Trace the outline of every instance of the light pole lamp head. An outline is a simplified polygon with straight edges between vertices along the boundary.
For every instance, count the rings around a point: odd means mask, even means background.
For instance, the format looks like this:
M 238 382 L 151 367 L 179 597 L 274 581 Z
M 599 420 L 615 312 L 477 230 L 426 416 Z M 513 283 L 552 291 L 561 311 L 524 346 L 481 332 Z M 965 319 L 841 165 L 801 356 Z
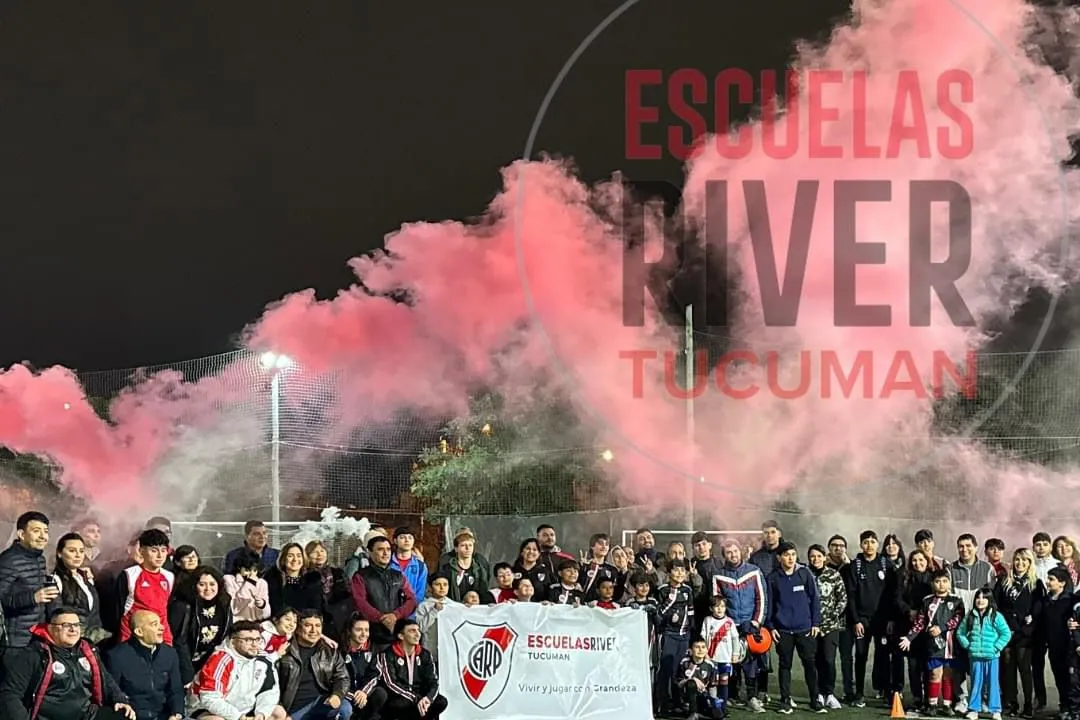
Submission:
M 260 365 L 265 370 L 283 370 L 293 366 L 293 361 L 287 356 L 283 354 L 279 354 L 272 351 L 266 351 L 261 354 L 260 359 Z

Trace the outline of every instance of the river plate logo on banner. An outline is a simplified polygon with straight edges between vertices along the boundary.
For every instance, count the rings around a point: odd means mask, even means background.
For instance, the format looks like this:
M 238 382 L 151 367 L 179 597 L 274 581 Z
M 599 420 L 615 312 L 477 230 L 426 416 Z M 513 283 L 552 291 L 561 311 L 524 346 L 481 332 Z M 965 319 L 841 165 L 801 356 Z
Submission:
M 456 656 L 460 671 L 461 684 L 467 697 L 480 709 L 488 709 L 499 699 L 507 686 L 510 675 L 514 645 L 520 635 L 507 624 L 483 625 L 467 621 L 460 624 L 452 633 L 456 648 Z

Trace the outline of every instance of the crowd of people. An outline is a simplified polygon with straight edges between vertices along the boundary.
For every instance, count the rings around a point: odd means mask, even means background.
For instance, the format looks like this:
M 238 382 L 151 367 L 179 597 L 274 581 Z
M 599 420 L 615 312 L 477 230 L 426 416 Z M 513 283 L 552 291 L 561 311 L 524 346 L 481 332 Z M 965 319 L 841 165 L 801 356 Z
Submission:
M 868 694 L 884 703 L 902 696 L 916 714 L 1033 716 L 1047 706 L 1045 668 L 1047 657 L 1058 692 L 1061 720 L 1080 720 L 1080 572 L 1075 542 L 1039 532 L 1006 563 L 1004 541 L 986 540 L 979 560 L 976 537 L 965 533 L 956 540 L 957 558 L 950 562 L 936 554 L 933 532 L 921 529 L 913 538 L 915 549 L 905 555 L 900 537 L 863 531 L 853 558 L 841 534 L 799 552 L 773 520 L 763 524 L 760 546 L 746 547 L 734 539 L 718 539 L 719 558 L 713 555 L 713 539 L 701 531 L 660 551 L 650 530 L 641 528 L 631 546 L 612 545 L 608 535 L 596 534 L 578 557 L 559 549 L 556 528 L 545 524 L 518 545 L 517 555 L 493 564 L 476 550 L 476 536 L 466 527 L 455 533 L 451 551 L 429 561 L 421 555 L 411 528 L 373 528 L 341 568 L 330 565 L 328 549 L 319 541 L 272 548 L 263 522 L 246 522 L 243 545 L 227 553 L 220 569 L 203 561 L 196 546 L 173 547 L 171 522 L 154 517 L 113 556 L 104 551 L 100 523 L 85 517 L 52 544 L 48 517 L 38 511 L 18 518 L 14 543 L 0 554 L 0 717 L 13 720 L 186 720 L 411 720 L 438 717 L 448 707 L 438 682 L 438 617 L 444 608 L 510 602 L 539 602 L 614 610 L 624 607 L 646 612 L 656 713 L 719 720 L 731 710 L 793 712 L 792 671 L 796 655 L 803 666 L 812 712 L 866 707 Z M 776 703 L 768 697 L 774 654 L 778 672 Z M 869 693 L 865 682 L 872 653 Z
M 47 562 L 51 524 L 43 512 L 27 512 L 17 519 L 14 543 L 0 554 L 0 716 L 6 720 L 262 720 L 437 719 L 446 708 L 432 654 L 422 645 L 411 582 L 427 581 L 421 557 L 407 561 L 415 536 L 405 527 L 394 532 L 395 553 L 384 530 L 374 533 L 346 570 L 328 564 L 328 549 L 319 541 L 272 548 L 263 522 L 246 522 L 244 545 L 229 553 L 220 569 L 202 561 L 197 548 L 186 544 L 173 548 L 171 523 L 164 517 L 153 517 L 113 558 L 103 547 L 101 525 L 91 517 L 80 520 L 55 542 L 55 558 Z
M 797 655 L 803 668 L 812 712 L 867 707 L 866 674 L 873 648 L 870 687 L 876 701 L 912 709 L 905 714 L 1002 718 L 1003 714 L 1030 718 L 1047 707 L 1045 672 L 1047 658 L 1059 698 L 1059 720 L 1080 719 L 1080 592 L 1080 554 L 1073 539 L 1036 532 L 1029 547 L 1014 548 L 1007 563 L 1005 543 L 997 537 L 984 541 L 981 560 L 976 537 L 968 532 L 956 538 L 956 560 L 948 561 L 936 554 L 933 531 L 921 529 L 913 537 L 915 549 L 905 554 L 901 538 L 865 530 L 858 538 L 860 551 L 849 557 L 847 539 L 837 533 L 825 545 L 809 544 L 801 558 L 797 546 L 784 540 L 777 522 L 763 523 L 761 545 L 747 549 L 734 540 L 723 540 L 716 558 L 710 538 L 700 531 L 692 536 L 690 557 L 682 543 L 673 542 L 662 556 L 649 529 L 638 530 L 625 586 L 617 585 L 616 598 L 650 613 L 655 640 L 655 701 L 660 714 L 716 718 L 726 717 L 730 705 L 766 713 L 774 648 L 778 666 L 777 713 L 793 713 L 792 669 Z M 836 697 L 837 663 L 840 667 L 842 698 Z M 593 563 L 585 573 L 591 582 L 596 567 Z

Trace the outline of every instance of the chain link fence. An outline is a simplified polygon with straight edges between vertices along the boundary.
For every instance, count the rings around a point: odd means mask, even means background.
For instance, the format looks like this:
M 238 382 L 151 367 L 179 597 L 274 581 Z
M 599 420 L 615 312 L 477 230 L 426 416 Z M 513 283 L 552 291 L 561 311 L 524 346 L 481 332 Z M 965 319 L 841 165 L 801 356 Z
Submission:
M 459 524 L 478 524 L 480 517 L 528 518 L 525 524 L 535 526 L 534 519 L 556 513 L 614 511 L 621 520 L 573 520 L 583 536 L 599 531 L 621 533 L 637 524 L 636 510 L 621 508 L 616 493 L 555 480 L 567 465 L 592 463 L 604 448 L 547 446 L 509 454 L 461 489 L 448 484 L 439 512 L 431 512 L 431 501 L 415 498 L 410 490 L 422 448 L 438 448 L 447 419 L 403 412 L 342 423 L 334 414 L 338 380 L 333 376 L 308 374 L 301 368 L 267 370 L 256 354 L 240 351 L 148 368 L 78 373 L 89 399 L 103 417 L 118 394 L 149 377 L 164 377 L 191 383 L 208 381 L 229 383 L 228 400 L 217 408 L 228 421 L 225 432 L 189 433 L 160 465 L 161 504 L 175 521 L 186 522 L 215 548 L 239 544 L 238 525 L 199 528 L 198 523 L 223 522 L 240 523 L 251 518 L 269 519 L 276 500 L 284 522 L 314 519 L 321 508 L 332 506 L 389 527 L 401 524 L 442 530 L 445 517 Z M 1080 463 L 1080 350 L 1043 351 L 1030 358 L 1024 353 L 979 354 L 977 398 L 951 398 L 937 404 L 935 424 L 944 438 L 977 424 L 973 437 L 999 458 L 1051 468 L 1070 468 Z M 45 507 L 69 515 L 78 514 L 78 499 L 64 496 L 56 482 L 53 467 L 29 457 L 0 457 L 0 518 L 10 521 L 28 507 Z M 866 521 L 899 527 L 949 513 L 939 511 L 945 493 L 979 493 L 982 489 L 944 488 L 916 483 L 927 500 L 915 517 L 891 517 L 878 500 L 891 489 L 867 483 L 852 495 L 865 496 Z M 810 527 L 834 524 L 822 503 L 784 504 L 784 497 L 764 497 L 724 519 L 727 527 L 755 526 L 761 517 L 786 513 L 807 518 L 788 524 Z M 677 533 L 687 522 L 673 519 L 663 528 Z M 520 527 L 495 533 L 519 541 Z M 274 498 L 275 450 L 279 488 Z M 709 507 L 708 518 L 725 515 Z M 278 376 L 278 392 L 273 391 L 275 372 Z

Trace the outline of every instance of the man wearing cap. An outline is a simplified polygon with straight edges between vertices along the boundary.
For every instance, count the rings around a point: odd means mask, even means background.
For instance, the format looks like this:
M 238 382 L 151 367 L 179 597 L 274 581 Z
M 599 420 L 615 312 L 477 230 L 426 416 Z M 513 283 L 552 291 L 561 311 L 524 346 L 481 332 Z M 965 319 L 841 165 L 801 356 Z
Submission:
M 414 593 L 418 605 L 424 601 L 428 582 L 428 569 L 426 565 L 417 555 L 414 551 L 415 537 L 411 529 L 403 526 L 395 529 L 393 535 L 395 550 L 391 565 L 404 575 Z

